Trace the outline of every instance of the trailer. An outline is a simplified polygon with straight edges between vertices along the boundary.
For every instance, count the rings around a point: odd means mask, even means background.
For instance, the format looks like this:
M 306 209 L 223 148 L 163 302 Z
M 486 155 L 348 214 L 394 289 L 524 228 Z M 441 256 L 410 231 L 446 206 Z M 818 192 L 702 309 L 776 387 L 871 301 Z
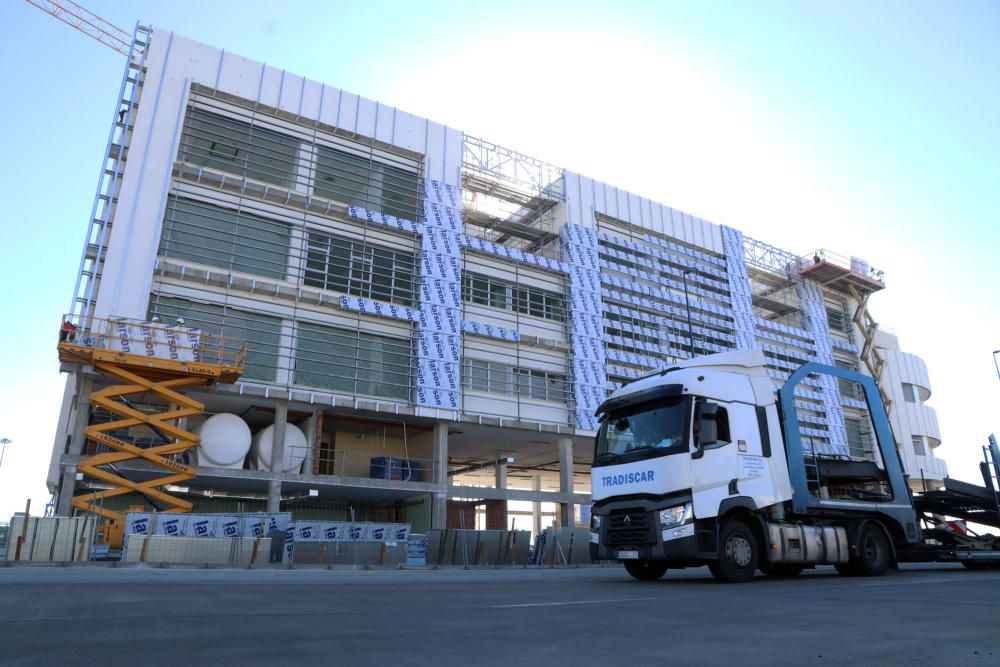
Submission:
M 723 353 L 689 360 L 635 381 L 615 391 L 597 410 L 601 425 L 596 438 L 592 474 L 591 558 L 622 561 L 630 575 L 641 580 L 657 580 L 670 569 L 707 565 L 717 579 L 728 582 L 746 582 L 759 570 L 770 576 L 794 576 L 809 567 L 828 563 L 847 576 L 877 576 L 903 562 L 958 562 L 969 568 L 1000 568 L 1000 536 L 975 534 L 967 522 L 1000 528 L 1000 495 L 994 478 L 1000 478 L 1000 453 L 994 438 L 986 449 L 983 487 L 948 478 L 943 489 L 911 493 L 895 444 L 881 396 L 873 378 L 852 371 L 810 362 L 800 367 L 775 391 L 760 350 Z M 877 445 L 871 457 L 825 456 L 818 452 L 814 435 L 802 436 L 795 392 L 805 380 L 827 375 L 857 383 L 863 390 Z

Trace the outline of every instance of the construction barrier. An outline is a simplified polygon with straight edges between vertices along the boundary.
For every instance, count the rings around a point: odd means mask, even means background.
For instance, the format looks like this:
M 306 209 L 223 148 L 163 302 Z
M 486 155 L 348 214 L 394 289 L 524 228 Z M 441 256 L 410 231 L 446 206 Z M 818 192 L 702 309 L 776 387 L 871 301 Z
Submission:
M 7 529 L 7 546 L 3 559 L 9 561 L 62 562 L 86 561 L 90 559 L 97 518 L 92 516 L 82 517 L 34 517 L 14 516 Z

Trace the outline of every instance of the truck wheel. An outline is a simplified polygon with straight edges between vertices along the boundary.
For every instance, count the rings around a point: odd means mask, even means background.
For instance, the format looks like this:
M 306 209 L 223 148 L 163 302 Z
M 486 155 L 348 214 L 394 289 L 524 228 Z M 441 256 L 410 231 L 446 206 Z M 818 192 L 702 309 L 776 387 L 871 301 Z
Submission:
M 654 581 L 660 579 L 667 571 L 667 563 L 660 561 L 634 560 L 623 560 L 626 571 L 633 577 L 638 580 L 645 581 Z
M 890 551 L 888 542 L 882 530 L 875 524 L 870 523 L 862 530 L 859 541 L 859 554 L 851 557 L 850 568 L 854 574 L 860 576 L 879 576 L 885 573 L 889 565 L 890 557 Z
M 759 546 L 756 538 L 750 527 L 738 520 L 730 520 L 723 523 L 720 533 L 718 559 L 708 564 L 709 568 L 714 577 L 721 581 L 729 583 L 740 583 L 748 581 L 752 578 L 758 566 L 759 554 Z

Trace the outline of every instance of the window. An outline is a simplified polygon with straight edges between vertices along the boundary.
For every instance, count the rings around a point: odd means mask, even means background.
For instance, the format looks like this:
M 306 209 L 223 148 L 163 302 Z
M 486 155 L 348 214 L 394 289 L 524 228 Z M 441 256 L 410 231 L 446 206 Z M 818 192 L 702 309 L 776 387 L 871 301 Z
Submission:
M 844 422 L 850 454 L 853 457 L 868 459 L 872 459 L 873 451 L 873 442 L 871 433 L 867 423 L 867 418 L 864 419 L 851 417 L 845 417 Z
M 317 150 L 315 183 L 314 190 L 317 195 L 349 204 L 410 220 L 416 220 L 420 215 L 422 190 L 419 177 L 416 173 L 386 164 L 369 157 L 321 146 Z
M 415 253 L 393 250 L 362 242 L 314 232 L 310 232 L 307 237 L 307 252 L 304 284 L 352 295 L 411 306 L 415 298 L 416 265 Z
M 504 364 L 473 359 L 466 359 L 465 364 L 465 375 L 463 381 L 465 388 L 479 391 L 511 394 L 511 368 Z
M 905 401 L 909 403 L 920 403 L 921 401 L 919 391 L 916 385 L 908 383 L 902 383 L 902 388 Z
M 159 251 L 161 255 L 260 276 L 284 279 L 287 269 L 291 229 L 286 224 L 238 211 L 171 196 L 168 201 Z
M 853 399 L 863 401 L 865 400 L 865 394 L 863 386 L 857 382 L 838 377 L 837 380 L 842 398 Z M 859 371 L 857 363 L 840 359 L 835 359 L 835 365 L 839 368 L 856 372 Z
M 286 187 L 291 187 L 295 181 L 300 142 L 296 139 L 247 122 L 195 108 L 190 108 L 187 114 L 179 152 L 179 159 L 184 162 Z
M 915 454 L 919 456 L 926 456 L 927 454 L 923 436 L 912 436 L 912 443 Z
M 186 327 L 198 328 L 208 333 L 224 336 L 247 343 L 247 356 L 243 378 L 270 381 L 274 381 L 276 377 L 281 323 L 278 318 L 234 309 L 218 305 L 198 303 L 180 299 L 154 295 L 150 303 L 149 316 L 159 316 L 163 322 L 169 323 L 180 317 L 184 318 Z
M 847 334 L 850 332 L 850 321 L 843 311 L 844 310 L 828 307 L 826 309 L 829 330 Z
M 488 276 L 465 271 L 463 275 L 463 301 L 494 307 L 560 322 L 565 320 L 565 301 L 563 296 L 555 292 L 541 289 L 519 286 Z
M 299 385 L 407 400 L 410 395 L 411 361 L 411 345 L 409 340 L 348 330 L 308 323 L 300 323 L 297 340 L 295 367 L 295 383 Z
M 495 362 L 473 359 L 465 359 L 463 366 L 463 386 L 467 389 L 486 392 L 507 394 L 541 400 L 565 401 L 567 388 L 564 375 L 539 370 L 518 368 Z

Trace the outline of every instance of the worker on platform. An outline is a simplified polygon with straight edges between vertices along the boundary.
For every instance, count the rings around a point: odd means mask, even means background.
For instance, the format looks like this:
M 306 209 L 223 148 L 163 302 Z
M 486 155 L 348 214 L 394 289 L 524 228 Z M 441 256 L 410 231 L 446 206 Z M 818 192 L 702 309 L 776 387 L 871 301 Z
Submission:
M 77 328 L 76 327 L 68 318 L 63 321 L 60 332 L 60 342 L 73 342 L 75 338 Z

